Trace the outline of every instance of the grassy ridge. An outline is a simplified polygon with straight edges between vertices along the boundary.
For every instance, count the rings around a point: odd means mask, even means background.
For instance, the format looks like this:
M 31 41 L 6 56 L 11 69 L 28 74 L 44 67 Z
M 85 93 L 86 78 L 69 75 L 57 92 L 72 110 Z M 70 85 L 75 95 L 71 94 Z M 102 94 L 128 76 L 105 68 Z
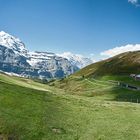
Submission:
M 90 65 L 86 67 L 81 70 L 80 70 L 73 75 L 77 76 L 81 76 L 84 75 L 86 77 L 92 77 L 108 75 L 128 75 L 132 73 L 139 74 L 140 72 L 140 65 L 139 61 L 140 57 L 140 51 L 136 51 L 134 52 L 129 52 L 123 53 L 113 57 L 106 60 L 101 61 Z
M 49 87 L 47 85 L 36 82 L 30 79 L 28 79 L 20 77 L 11 76 L 4 74 L 0 73 L 0 81 L 10 84 L 14 84 L 24 87 L 31 88 L 39 90 L 43 90 L 44 91 L 48 90 Z

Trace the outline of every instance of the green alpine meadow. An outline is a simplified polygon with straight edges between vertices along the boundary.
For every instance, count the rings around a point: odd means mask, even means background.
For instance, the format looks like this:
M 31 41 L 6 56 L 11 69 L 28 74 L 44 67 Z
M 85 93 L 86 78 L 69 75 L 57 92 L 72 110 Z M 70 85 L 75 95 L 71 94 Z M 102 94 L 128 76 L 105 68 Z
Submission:
M 114 74 L 106 75 L 101 75 L 99 72 L 99 76 L 95 75 L 93 70 L 92 70 L 92 74 L 88 72 L 92 69 L 95 69 L 101 62 L 91 65 L 66 78 L 55 80 L 45 83 L 42 81 L 32 79 L 22 78 L 14 76 L 11 76 L 1 73 L 0 76 L 0 133 L 5 139 L 11 137 L 16 140 L 16 139 L 25 140 L 91 140 L 95 139 L 100 140 L 125 140 L 140 139 L 140 125 L 139 121 L 140 117 L 140 92 L 139 90 L 119 85 L 118 86 L 118 82 L 125 83 L 138 87 L 140 86 L 140 82 L 134 79 L 128 75 L 121 74 L 121 75 Z

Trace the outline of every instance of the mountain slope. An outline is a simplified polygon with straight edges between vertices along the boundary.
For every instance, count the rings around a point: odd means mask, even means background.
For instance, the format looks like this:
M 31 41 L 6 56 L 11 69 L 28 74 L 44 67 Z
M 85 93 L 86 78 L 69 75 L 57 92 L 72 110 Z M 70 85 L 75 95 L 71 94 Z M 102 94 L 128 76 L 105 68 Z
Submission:
M 53 53 L 43 52 L 29 52 L 25 47 L 24 43 L 19 39 L 2 31 L 0 33 L 0 69 L 1 71 L 10 73 L 14 73 L 20 76 L 36 78 L 44 79 L 53 78 L 58 78 L 63 77 L 69 75 L 73 73 L 79 69 L 76 65 L 73 65 L 70 61 L 65 58 L 58 56 L 57 55 Z
M 63 57 L 67 59 L 74 65 L 75 65 L 80 69 L 84 67 L 93 63 L 94 61 L 89 58 L 84 57 L 81 55 L 77 54 L 73 54 L 70 52 L 65 52 L 61 54 L 59 54 L 57 55 Z
M 89 77 L 97 76 L 110 75 L 128 75 L 133 73 L 138 74 L 140 74 L 140 51 L 137 51 L 133 52 L 129 52 L 123 53 L 113 57 L 106 60 L 101 61 L 90 65 L 80 70 L 73 75 L 77 76 L 84 76 L 82 75 Z
M 69 62 L 66 58 L 60 57 L 53 53 L 45 52 L 30 52 L 29 55 L 29 59 L 26 61 L 30 64 L 32 68 L 37 70 L 38 72 L 38 74 L 41 79 L 46 77 L 50 78 L 55 77 L 63 77 L 71 74 L 78 70 L 78 67 L 76 65 L 72 65 L 71 62 Z

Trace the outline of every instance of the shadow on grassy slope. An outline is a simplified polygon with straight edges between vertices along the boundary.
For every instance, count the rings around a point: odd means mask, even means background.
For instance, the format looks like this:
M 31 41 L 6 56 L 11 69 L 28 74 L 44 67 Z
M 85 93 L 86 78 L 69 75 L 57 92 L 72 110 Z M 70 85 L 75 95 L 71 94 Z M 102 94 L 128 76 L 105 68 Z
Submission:
M 122 88 L 119 88 L 115 90 L 114 88 L 114 92 L 111 93 L 114 94 L 114 100 L 119 101 L 129 102 L 140 103 L 140 91 L 131 90 Z

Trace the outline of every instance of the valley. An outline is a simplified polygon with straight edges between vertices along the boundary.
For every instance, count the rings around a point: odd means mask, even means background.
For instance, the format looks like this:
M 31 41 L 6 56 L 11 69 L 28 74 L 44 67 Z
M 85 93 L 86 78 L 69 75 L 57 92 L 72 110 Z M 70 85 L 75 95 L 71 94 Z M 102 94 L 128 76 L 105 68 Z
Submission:
M 15 139 L 26 140 L 28 139 L 33 140 L 56 140 L 89 140 L 98 139 L 109 140 L 140 139 L 140 126 L 139 122 L 140 116 L 140 108 L 139 104 L 134 101 L 130 102 L 129 98 L 130 99 L 140 99 L 139 91 L 125 89 L 118 87 L 112 83 L 110 84 L 107 80 L 111 79 L 116 80 L 116 77 L 105 76 L 100 79 L 95 79 L 71 76 L 65 79 L 55 81 L 48 84 L 44 84 L 36 82 L 34 80 L 0 74 L 0 121 L 0 130 L 1 136 L 11 136 Z

